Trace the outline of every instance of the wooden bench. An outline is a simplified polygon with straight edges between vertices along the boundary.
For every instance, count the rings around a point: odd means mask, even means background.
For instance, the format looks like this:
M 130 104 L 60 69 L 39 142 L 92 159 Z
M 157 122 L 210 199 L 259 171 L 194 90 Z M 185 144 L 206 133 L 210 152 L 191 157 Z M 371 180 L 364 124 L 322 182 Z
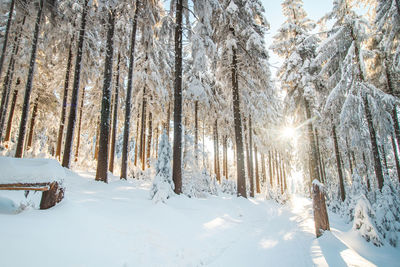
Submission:
M 0 184 L 0 190 L 12 190 L 35 191 L 41 191 L 42 195 L 40 205 L 40 209 L 44 210 L 50 208 L 54 206 L 62 200 L 64 196 L 64 187 L 56 181 L 51 182 L 41 183 L 14 183 Z

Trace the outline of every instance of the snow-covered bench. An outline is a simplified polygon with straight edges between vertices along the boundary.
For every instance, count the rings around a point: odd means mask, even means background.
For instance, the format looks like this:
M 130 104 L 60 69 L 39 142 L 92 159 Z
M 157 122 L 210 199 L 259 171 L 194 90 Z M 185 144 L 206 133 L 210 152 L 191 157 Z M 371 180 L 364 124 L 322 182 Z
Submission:
M 13 190 L 36 191 L 41 191 L 42 195 L 40 205 L 40 209 L 47 209 L 52 207 L 63 199 L 64 193 L 63 181 L 65 177 L 65 171 L 56 160 L 46 159 L 21 159 L 6 157 L 0 157 L 0 190 Z

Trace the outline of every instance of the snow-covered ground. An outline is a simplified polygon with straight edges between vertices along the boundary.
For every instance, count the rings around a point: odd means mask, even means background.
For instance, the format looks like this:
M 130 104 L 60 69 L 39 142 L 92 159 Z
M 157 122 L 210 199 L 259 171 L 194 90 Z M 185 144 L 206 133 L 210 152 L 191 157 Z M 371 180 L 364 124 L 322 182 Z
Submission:
M 64 200 L 56 206 L 48 210 L 39 210 L 30 206 L 15 214 L 15 208 L 21 210 L 20 201 L 39 204 L 40 193 L 29 195 L 25 201 L 22 192 L 0 191 L 0 265 L 5 267 L 20 266 L 188 266 L 373 266 L 400 266 L 400 249 L 387 246 L 378 248 L 368 243 L 351 230 L 351 225 L 347 225 L 337 216 L 330 214 L 331 232 L 327 232 L 319 239 L 315 238 L 310 200 L 293 195 L 291 203 L 281 206 L 272 201 L 268 201 L 261 198 L 249 199 L 238 198 L 228 195 L 211 196 L 206 199 L 191 199 L 184 196 L 176 196 L 164 203 L 154 204 L 149 198 L 149 189 L 152 182 L 140 180 L 121 181 L 116 177 L 111 176 L 108 184 L 94 181 L 94 173 L 82 172 L 75 173 L 68 171 L 64 183 L 67 189 Z

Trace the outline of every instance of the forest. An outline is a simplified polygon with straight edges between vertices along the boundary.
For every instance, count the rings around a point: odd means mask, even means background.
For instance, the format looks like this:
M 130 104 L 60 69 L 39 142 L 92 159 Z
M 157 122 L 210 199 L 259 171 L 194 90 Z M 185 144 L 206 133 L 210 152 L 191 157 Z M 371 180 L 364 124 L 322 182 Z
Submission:
M 397 106 L 400 102 L 400 0 L 332 0 L 331 8 L 315 21 L 309 18 L 302 0 L 279 0 L 284 21 L 273 35 L 262 0 L 2 0 L 0 4 L 0 173 L 0 222 L 0 236 L 6 236 L 7 244 L 0 245 L 0 251 L 11 253 L 6 259 L 7 266 L 26 266 L 26 261 L 12 257 L 39 244 L 45 251 L 50 246 L 31 233 L 37 228 L 54 237 L 58 223 L 69 215 L 81 221 L 86 215 L 93 226 L 106 217 L 92 232 L 100 232 L 112 224 L 113 208 L 121 228 L 129 232 L 128 236 L 146 245 L 122 261 L 124 248 L 116 249 L 102 261 L 89 251 L 85 261 L 59 260 L 67 255 L 69 244 L 80 240 L 79 234 L 68 237 L 61 252 L 51 253 L 60 266 L 119 266 L 246 266 L 243 253 L 253 249 L 253 266 L 265 266 L 273 253 L 295 250 L 302 238 L 310 245 L 301 266 L 397 266 L 400 258 L 400 128 Z M 37 176 L 47 177 L 46 171 L 60 177 L 58 204 L 44 213 L 38 210 L 39 195 L 27 192 L 52 190 L 53 184 L 41 184 Z M 216 248 L 196 253 L 204 242 L 192 237 L 195 225 L 184 215 L 203 225 L 201 229 L 221 229 L 210 241 Z M 257 254 L 254 241 L 240 239 L 244 232 L 259 228 L 264 237 L 258 244 L 268 251 Z M 219 244 L 235 236 L 244 245 L 237 254 L 231 246 Z M 149 235 L 131 232 L 125 221 L 142 217 L 136 226 Z M 111 233 L 98 239 L 98 245 L 124 241 Z M 18 244 L 25 238 L 14 239 L 7 231 L 22 231 L 29 241 L 22 249 Z M 299 263 L 276 258 L 269 264 L 287 266 Z M 83 241 L 86 247 L 97 241 L 90 233 L 84 233 Z M 310 252 L 317 241 L 324 256 L 318 257 Z M 188 240 L 171 241 L 179 232 L 179 226 Z M 82 234 L 85 230 L 74 223 L 70 231 Z M 272 241 L 266 237 L 280 231 L 286 231 Z M 271 53 L 280 57 L 279 64 L 271 63 Z M 158 246 L 169 243 L 175 245 L 162 251 Z M 40 260 L 34 256 L 29 266 L 39 265 Z M 143 230 L 151 223 L 153 236 Z M 340 251 L 349 251 L 355 255 L 346 258 Z M 182 243 L 193 245 L 190 252 Z M 311 223 L 311 227 L 302 225 L 302 220 Z M 60 227 L 68 227 L 66 218 Z M 294 238 L 286 236 L 293 231 Z

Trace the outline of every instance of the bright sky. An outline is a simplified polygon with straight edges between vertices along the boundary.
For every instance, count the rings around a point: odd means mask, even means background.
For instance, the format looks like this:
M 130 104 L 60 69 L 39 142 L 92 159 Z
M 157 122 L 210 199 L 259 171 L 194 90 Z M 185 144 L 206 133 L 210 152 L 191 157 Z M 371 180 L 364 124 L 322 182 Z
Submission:
M 266 43 L 268 48 L 271 45 L 273 40 L 272 38 L 276 33 L 281 24 L 286 20 L 282 13 L 281 3 L 284 1 L 280 0 L 262 0 L 265 10 L 265 15 L 271 27 L 270 30 L 266 36 Z M 304 8 L 307 13 L 309 18 L 315 21 L 319 20 L 320 18 L 332 9 L 333 0 L 303 0 Z M 279 57 L 270 50 L 270 63 L 272 66 L 279 67 L 280 61 Z M 275 68 L 271 68 L 272 73 L 275 73 Z

